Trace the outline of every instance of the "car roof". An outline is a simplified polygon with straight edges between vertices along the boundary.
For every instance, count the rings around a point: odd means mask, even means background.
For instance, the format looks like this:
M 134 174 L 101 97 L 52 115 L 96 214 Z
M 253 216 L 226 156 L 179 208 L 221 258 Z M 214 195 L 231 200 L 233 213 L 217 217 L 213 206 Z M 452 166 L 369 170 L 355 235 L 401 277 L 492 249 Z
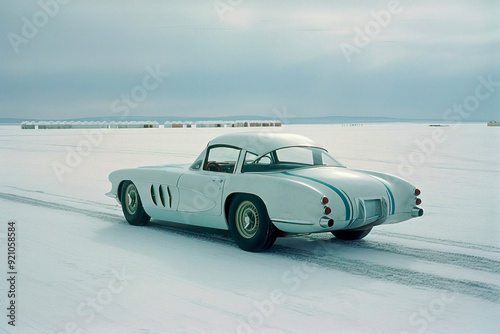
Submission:
M 228 145 L 244 149 L 260 156 L 278 149 L 288 147 L 322 147 L 309 138 L 299 135 L 286 133 L 264 132 L 239 132 L 237 133 L 226 134 L 215 138 L 208 143 L 208 146 L 219 145 Z

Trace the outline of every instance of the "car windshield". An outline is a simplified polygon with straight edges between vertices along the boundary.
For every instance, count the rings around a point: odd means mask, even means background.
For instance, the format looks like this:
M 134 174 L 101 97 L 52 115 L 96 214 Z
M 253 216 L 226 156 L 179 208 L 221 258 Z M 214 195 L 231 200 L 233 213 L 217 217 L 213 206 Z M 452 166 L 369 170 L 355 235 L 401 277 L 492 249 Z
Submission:
M 286 148 L 282 148 L 261 156 L 255 154 L 250 152 L 247 152 L 243 166 L 242 172 L 261 172 L 285 169 L 291 169 L 303 167 L 323 166 L 340 167 L 344 167 L 325 150 L 317 147 L 288 147 Z
M 189 167 L 194 170 L 199 170 L 202 166 L 206 153 L 206 149 L 202 151 L 202 152 L 197 158 L 194 163 Z

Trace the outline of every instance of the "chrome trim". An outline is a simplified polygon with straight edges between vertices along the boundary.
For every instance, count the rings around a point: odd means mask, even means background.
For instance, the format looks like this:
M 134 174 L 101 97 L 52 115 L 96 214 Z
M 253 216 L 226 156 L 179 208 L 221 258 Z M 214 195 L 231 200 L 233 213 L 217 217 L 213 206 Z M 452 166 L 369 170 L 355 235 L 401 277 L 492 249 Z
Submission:
M 121 204 L 121 203 L 117 195 L 111 192 L 107 192 L 109 193 L 104 194 L 108 197 L 115 199 L 120 206 Z
M 104 194 L 109 197 L 114 198 L 116 199 L 117 197 L 117 195 L 111 192 L 107 192 L 109 193 Z
M 319 222 L 320 226 L 324 228 L 329 228 L 333 227 L 334 223 L 334 220 L 332 218 L 328 217 L 324 216 L 326 217 L 322 217 Z
M 413 207 L 415 208 L 412 208 L 411 213 L 412 217 L 419 217 L 423 216 L 423 212 L 424 213 L 423 209 L 417 207 Z
M 272 222 L 288 224 L 301 225 L 315 225 L 314 223 L 303 221 L 292 220 L 288 220 L 272 219 Z

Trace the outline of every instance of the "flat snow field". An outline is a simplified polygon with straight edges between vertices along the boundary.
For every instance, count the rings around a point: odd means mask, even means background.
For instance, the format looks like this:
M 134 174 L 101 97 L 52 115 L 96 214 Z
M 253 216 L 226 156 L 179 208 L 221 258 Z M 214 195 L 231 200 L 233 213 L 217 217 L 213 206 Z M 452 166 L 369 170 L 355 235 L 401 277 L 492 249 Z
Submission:
M 500 333 L 500 129 L 480 124 L 430 128 L 427 124 L 376 124 L 359 126 L 323 125 L 297 125 L 267 130 L 303 134 L 322 144 L 349 168 L 374 170 L 401 176 L 422 190 L 424 216 L 399 224 L 376 227 L 363 241 L 342 243 L 328 233 L 316 235 L 279 239 L 269 252 L 256 254 L 242 251 L 233 242 L 227 232 L 189 227 L 155 220 L 145 227 L 134 227 L 127 224 L 117 203 L 104 195 L 111 188 L 107 176 L 113 170 L 144 165 L 192 162 L 211 138 L 221 134 L 245 129 L 144 129 L 83 130 L 21 130 L 19 126 L 0 126 L 0 310 L 0 332 L 15 333 L 333 333 Z M 16 224 L 16 327 L 8 325 L 8 299 L 7 236 L 9 220 Z

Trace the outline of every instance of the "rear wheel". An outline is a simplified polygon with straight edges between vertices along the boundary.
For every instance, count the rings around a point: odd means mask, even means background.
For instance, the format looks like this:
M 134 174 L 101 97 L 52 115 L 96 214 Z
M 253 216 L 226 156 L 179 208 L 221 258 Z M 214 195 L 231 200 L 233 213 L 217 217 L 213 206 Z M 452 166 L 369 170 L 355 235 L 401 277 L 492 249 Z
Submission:
M 359 240 L 365 237 L 369 234 L 372 229 L 373 228 L 369 228 L 365 230 L 350 230 L 332 231 L 332 234 L 337 238 L 341 240 L 349 240 L 347 241 Z
M 261 252 L 270 248 L 274 243 L 276 239 L 278 231 L 271 222 L 264 204 L 260 199 L 254 196 L 241 194 L 235 197 L 231 204 L 229 212 L 229 229 L 234 240 L 241 249 L 252 252 Z
M 147 224 L 150 220 L 149 215 L 145 212 L 137 189 L 133 182 L 129 181 L 125 181 L 122 187 L 121 198 L 122 210 L 126 219 L 129 224 L 137 226 L 142 226 Z

